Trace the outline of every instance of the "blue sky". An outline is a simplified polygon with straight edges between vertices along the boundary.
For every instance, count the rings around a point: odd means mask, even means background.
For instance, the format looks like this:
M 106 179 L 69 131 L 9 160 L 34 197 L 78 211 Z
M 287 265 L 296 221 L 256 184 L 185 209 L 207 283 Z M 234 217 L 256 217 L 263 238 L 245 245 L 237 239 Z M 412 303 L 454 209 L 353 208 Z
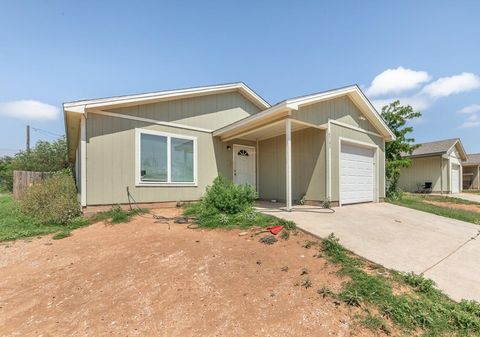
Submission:
M 62 102 L 79 99 L 101 97 L 238 81 L 243 81 L 272 104 L 286 98 L 358 83 L 376 105 L 398 98 L 422 111 L 423 119 L 415 124 L 415 137 L 419 142 L 457 137 L 461 138 L 468 152 L 480 152 L 480 24 L 478 20 L 480 1 L 333 1 L 329 3 L 316 1 L 130 1 L 23 1 L 13 0 L 0 3 L 0 155 L 24 147 L 25 124 L 57 134 L 64 133 L 63 116 L 60 110 Z M 31 138 L 51 140 L 55 136 L 34 130 Z

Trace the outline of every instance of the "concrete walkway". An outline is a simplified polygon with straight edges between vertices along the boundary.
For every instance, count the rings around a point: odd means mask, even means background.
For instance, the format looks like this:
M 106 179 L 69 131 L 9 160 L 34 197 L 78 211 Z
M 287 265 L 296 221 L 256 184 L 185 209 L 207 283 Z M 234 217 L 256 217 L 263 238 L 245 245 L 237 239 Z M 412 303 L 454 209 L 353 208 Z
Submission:
M 323 239 L 333 232 L 343 245 L 355 253 L 383 266 L 399 271 L 421 273 L 428 269 L 425 276 L 435 281 L 438 287 L 455 300 L 470 299 L 480 301 L 480 237 L 471 241 L 447 259 L 430 269 L 435 264 L 478 233 L 480 226 L 386 203 L 375 203 L 345 206 L 335 209 L 336 213 L 326 213 L 326 210 L 302 205 L 291 212 L 280 210 L 276 204 L 261 203 L 258 208 L 261 212 L 296 222 L 298 227 Z
M 445 196 L 450 197 L 454 197 L 470 201 L 480 203 L 480 194 L 468 193 L 459 193 L 457 194 L 448 194 Z

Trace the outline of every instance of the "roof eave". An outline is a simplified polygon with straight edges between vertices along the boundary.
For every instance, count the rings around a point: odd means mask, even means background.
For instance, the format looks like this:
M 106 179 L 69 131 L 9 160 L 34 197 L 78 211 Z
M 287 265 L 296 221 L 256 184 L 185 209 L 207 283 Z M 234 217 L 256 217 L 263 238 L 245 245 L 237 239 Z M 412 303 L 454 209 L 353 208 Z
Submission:
M 142 94 L 95 99 L 70 102 L 64 103 L 64 109 L 68 109 L 69 111 L 82 113 L 85 112 L 111 108 L 141 104 L 147 104 L 170 100 L 225 92 L 238 90 L 260 109 L 266 109 L 270 107 L 269 103 L 242 82 L 230 84 L 211 86 L 191 88 Z

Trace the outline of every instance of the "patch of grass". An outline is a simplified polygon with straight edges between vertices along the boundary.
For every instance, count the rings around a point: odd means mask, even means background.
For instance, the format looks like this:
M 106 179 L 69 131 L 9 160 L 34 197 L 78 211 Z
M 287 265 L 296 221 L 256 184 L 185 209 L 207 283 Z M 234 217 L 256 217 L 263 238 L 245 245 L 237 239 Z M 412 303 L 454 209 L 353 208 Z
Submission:
M 419 292 L 427 294 L 433 294 L 437 293 L 438 295 L 438 290 L 434 287 L 435 285 L 434 281 L 431 280 L 423 277 L 424 276 L 414 274 L 413 272 L 402 275 L 404 282 L 409 285 L 413 288 L 418 292 Z
M 392 334 L 390 329 L 386 323 L 381 317 L 374 315 L 370 313 L 365 314 L 367 315 L 361 316 L 359 317 L 360 323 L 365 327 L 373 332 L 377 332 L 382 331 L 388 335 Z
M 280 238 L 284 240 L 288 240 L 290 236 L 290 235 L 289 231 L 284 229 L 280 234 Z
M 289 231 L 296 230 L 296 226 L 295 222 L 283 219 L 278 219 L 277 221 L 277 225 L 279 225 L 283 226 L 285 230 Z
M 58 240 L 71 236 L 71 232 L 66 231 L 62 231 L 60 232 L 59 232 L 52 236 L 53 241 L 54 240 Z
M 234 214 L 222 213 L 212 208 L 206 207 L 201 201 L 196 203 L 191 203 L 183 205 L 185 216 L 192 216 L 196 218 L 196 221 L 199 227 L 213 229 L 217 228 L 230 229 L 245 229 L 254 226 L 263 228 L 278 225 L 282 225 L 282 220 L 275 217 L 257 212 L 252 208 L 248 208 L 240 213 Z
M 332 262 L 341 266 L 340 273 L 349 277 L 349 280 L 338 295 L 339 299 L 350 305 L 360 307 L 367 315 L 363 323 L 384 331 L 389 331 L 388 327 L 381 327 L 376 319 L 367 316 L 370 312 L 368 308 L 374 307 L 380 315 L 391 320 L 394 324 L 406 334 L 410 334 L 414 331 L 423 330 L 424 336 L 480 336 L 480 304 L 472 301 L 463 301 L 459 303 L 454 302 L 433 286 L 434 282 L 414 274 L 404 274 L 391 272 L 389 277 L 377 274 L 371 275 L 367 273 L 363 262 L 341 246 L 338 239 L 332 234 L 322 243 L 324 255 Z M 396 295 L 392 289 L 394 284 L 411 287 L 412 293 Z
M 467 193 L 476 194 L 480 194 L 480 190 L 463 190 L 463 192 Z
M 113 206 L 111 210 L 99 215 L 100 217 L 104 217 L 110 218 L 110 219 L 109 223 L 114 224 L 129 222 L 132 217 L 136 215 L 142 214 L 147 212 L 147 210 L 143 209 L 135 208 L 128 210 L 123 210 L 118 204 L 117 206 Z
M 0 196 L 0 241 L 10 241 L 18 239 L 55 233 L 53 239 L 60 239 L 69 236 L 71 231 L 91 224 L 100 221 L 106 221 L 119 212 L 113 209 L 109 211 L 100 213 L 90 218 L 77 217 L 64 224 L 44 224 L 39 220 L 34 217 L 29 217 L 23 214 L 10 195 Z M 125 212 L 130 220 L 130 217 L 144 212 L 144 210 L 134 210 Z M 117 216 L 116 221 L 120 221 L 120 217 Z
M 430 213 L 476 224 L 480 224 L 480 213 L 466 210 L 452 208 L 429 204 L 428 201 L 446 202 L 447 203 L 455 204 L 478 205 L 478 203 L 473 202 L 457 198 L 444 197 L 440 196 L 422 195 L 418 195 L 409 193 L 405 193 L 400 200 L 389 200 L 390 203 Z

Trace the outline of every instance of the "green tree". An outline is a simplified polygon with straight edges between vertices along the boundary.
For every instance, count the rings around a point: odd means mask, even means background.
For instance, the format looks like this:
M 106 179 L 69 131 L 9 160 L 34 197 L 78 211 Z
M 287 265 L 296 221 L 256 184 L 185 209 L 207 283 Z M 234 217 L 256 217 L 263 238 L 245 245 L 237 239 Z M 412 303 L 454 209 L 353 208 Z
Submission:
M 413 144 L 416 140 L 408 135 L 413 132 L 413 126 L 406 124 L 412 120 L 421 117 L 421 113 L 416 111 L 409 105 L 403 106 L 398 99 L 388 105 L 384 106 L 381 114 L 383 118 L 396 137 L 396 140 L 386 143 L 385 148 L 386 173 L 387 189 L 387 197 L 394 198 L 399 196 L 398 182 L 400 177 L 400 171 L 402 167 L 409 167 L 411 164 L 411 160 L 405 156 L 410 155 L 418 147 Z
M 5 156 L 0 158 L 0 192 L 5 191 L 11 191 L 12 187 L 11 185 L 12 183 L 11 171 L 10 166 L 11 163 L 13 158 L 9 156 Z
M 30 151 L 22 151 L 16 154 L 12 157 L 5 157 L 0 160 L 0 186 L 2 186 L 8 190 L 11 191 L 13 187 L 13 170 L 20 170 L 46 172 L 54 172 L 62 170 L 69 167 L 67 156 L 67 146 L 65 138 L 63 137 L 53 142 L 43 141 L 38 141 Z

